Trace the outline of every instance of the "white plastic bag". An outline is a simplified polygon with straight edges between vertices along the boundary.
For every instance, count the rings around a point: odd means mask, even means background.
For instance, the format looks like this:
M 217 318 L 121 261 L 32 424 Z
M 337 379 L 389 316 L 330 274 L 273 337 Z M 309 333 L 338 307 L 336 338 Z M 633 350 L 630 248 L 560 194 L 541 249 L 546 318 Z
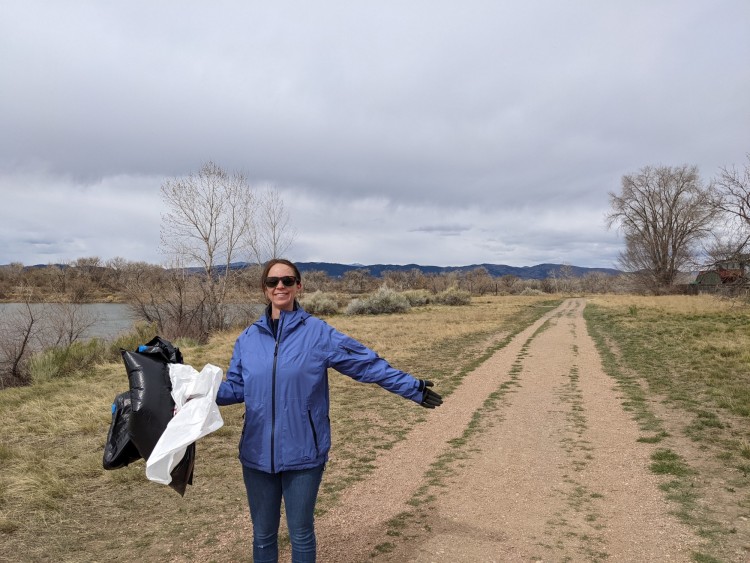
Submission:
M 223 370 L 213 365 L 207 363 L 200 373 L 191 366 L 183 364 L 168 364 L 172 388 L 171 394 L 176 406 L 176 414 L 169 422 L 148 459 L 146 465 L 146 475 L 149 480 L 168 485 L 171 481 L 170 473 L 183 457 L 188 446 L 200 438 L 222 427 L 223 423 L 216 401 L 219 386 L 223 378 Z

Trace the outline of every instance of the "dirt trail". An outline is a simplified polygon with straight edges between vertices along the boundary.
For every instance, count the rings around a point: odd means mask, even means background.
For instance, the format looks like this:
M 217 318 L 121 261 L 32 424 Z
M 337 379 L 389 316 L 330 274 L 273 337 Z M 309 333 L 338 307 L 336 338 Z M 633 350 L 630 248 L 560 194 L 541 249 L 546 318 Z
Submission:
M 469 375 L 458 389 L 400 444 L 377 461 L 378 467 L 367 480 L 354 485 L 342 497 L 340 503 L 316 522 L 320 562 L 351 562 L 372 560 L 377 545 L 392 542 L 396 549 L 375 556 L 373 560 L 426 562 L 483 561 L 691 561 L 690 552 L 699 545 L 699 539 L 672 516 L 655 477 L 648 469 L 653 446 L 636 442 L 640 434 L 630 414 L 624 411 L 613 381 L 603 373 L 599 357 L 583 320 L 584 299 L 570 299 L 526 330 Z M 475 412 L 490 394 L 512 379 L 517 384 L 510 386 L 495 410 L 483 415 L 490 426 L 474 436 L 458 471 L 433 491 L 437 499 L 429 506 L 428 521 L 408 539 L 388 537 L 386 522 L 412 507 L 408 503 L 432 463 L 450 447 L 448 441 L 461 436 Z

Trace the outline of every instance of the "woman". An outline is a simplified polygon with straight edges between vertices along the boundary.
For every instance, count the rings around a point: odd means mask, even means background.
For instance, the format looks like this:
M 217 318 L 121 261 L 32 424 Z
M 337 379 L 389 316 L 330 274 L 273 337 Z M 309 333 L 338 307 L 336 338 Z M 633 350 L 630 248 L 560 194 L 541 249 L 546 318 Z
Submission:
M 245 418 L 239 452 L 253 526 L 253 558 L 256 563 L 278 561 L 277 541 L 282 496 L 284 500 L 294 563 L 315 562 L 316 544 L 313 514 L 319 487 L 331 443 L 327 370 L 331 367 L 361 382 L 373 383 L 431 409 L 443 403 L 440 395 L 431 390 L 432 382 L 418 379 L 392 367 L 373 351 L 304 311 L 296 300 L 302 289 L 301 276 L 297 267 L 287 259 L 273 259 L 266 264 L 261 277 L 263 290 L 268 306 L 264 314 L 238 337 L 227 374 L 218 391 L 217 404 L 222 405 L 245 402 Z

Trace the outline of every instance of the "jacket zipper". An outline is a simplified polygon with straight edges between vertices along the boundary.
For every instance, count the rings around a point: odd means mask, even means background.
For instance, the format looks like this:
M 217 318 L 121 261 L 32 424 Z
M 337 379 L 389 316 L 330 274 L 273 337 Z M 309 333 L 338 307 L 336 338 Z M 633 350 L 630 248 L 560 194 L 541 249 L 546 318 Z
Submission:
M 275 436 L 276 390 L 276 378 L 277 364 L 279 345 L 282 328 L 282 323 L 283 315 L 280 315 L 279 324 L 277 328 L 277 332 L 275 341 L 274 356 L 272 372 L 272 417 L 271 438 L 271 442 L 270 446 L 271 450 L 271 455 L 270 459 L 271 463 L 271 473 L 275 473 Z
M 314 443 L 316 451 L 316 454 L 319 454 L 318 439 L 316 429 L 313 421 L 312 414 L 310 409 L 308 409 L 308 416 L 309 422 L 313 435 Z

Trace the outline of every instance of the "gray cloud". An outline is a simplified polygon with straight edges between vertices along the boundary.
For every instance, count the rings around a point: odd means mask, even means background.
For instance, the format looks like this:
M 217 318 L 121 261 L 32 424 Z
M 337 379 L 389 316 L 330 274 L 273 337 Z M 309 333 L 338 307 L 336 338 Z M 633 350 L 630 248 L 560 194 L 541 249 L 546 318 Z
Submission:
M 722 165 L 743 162 L 748 149 L 750 40 L 746 31 L 750 7 L 744 0 L 606 3 L 545 1 L 518 5 L 485 1 L 381 2 L 370 4 L 325 1 L 305 4 L 222 1 L 218 3 L 134 2 L 117 5 L 83 2 L 50 3 L 33 0 L 7 3 L 0 24 L 0 72 L 9 79 L 0 116 L 0 188 L 3 198 L 0 261 L 96 255 L 158 260 L 159 186 L 165 178 L 190 173 L 210 158 L 228 169 L 244 171 L 253 182 L 271 182 L 283 188 L 300 234 L 293 257 L 300 260 L 460 263 L 466 260 L 526 265 L 541 261 L 564 261 L 586 265 L 612 265 L 618 250 L 617 236 L 603 228 L 608 191 L 618 189 L 621 176 L 648 164 L 697 164 L 707 179 Z M 28 239 L 55 242 L 48 245 L 28 244 Z
M 470 230 L 470 227 L 462 225 L 456 225 L 447 224 L 443 225 L 433 225 L 418 227 L 410 230 L 410 232 L 421 232 L 431 234 L 433 233 L 442 236 L 457 236 Z

